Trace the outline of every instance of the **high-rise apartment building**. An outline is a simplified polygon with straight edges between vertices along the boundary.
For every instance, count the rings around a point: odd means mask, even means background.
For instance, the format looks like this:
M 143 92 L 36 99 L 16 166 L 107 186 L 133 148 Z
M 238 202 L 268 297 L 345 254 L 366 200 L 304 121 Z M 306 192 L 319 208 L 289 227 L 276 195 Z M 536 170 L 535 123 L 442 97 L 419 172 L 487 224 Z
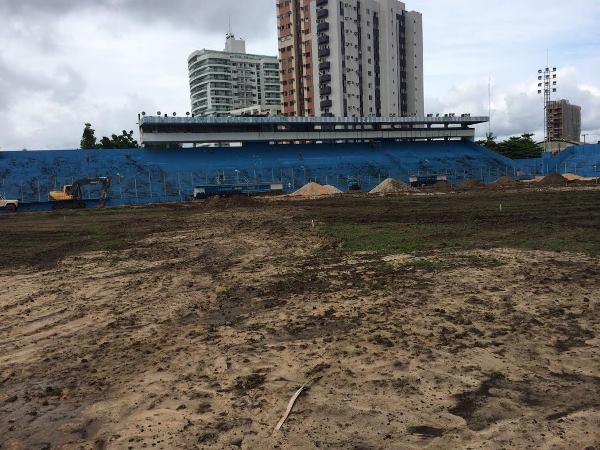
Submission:
M 548 106 L 548 137 L 549 141 L 564 140 L 580 143 L 581 133 L 581 106 L 572 105 L 568 100 L 551 101 Z
M 224 51 L 202 50 L 193 52 L 188 59 L 192 113 L 197 116 L 227 115 L 233 110 L 259 106 L 266 110 L 279 111 L 281 103 L 280 94 L 279 66 L 277 57 L 273 56 L 246 54 L 245 40 L 237 39 L 232 33 L 226 35 L 226 45 Z
M 277 0 L 278 44 L 283 114 L 287 116 L 315 116 L 314 102 L 312 42 L 314 35 L 314 22 L 311 18 L 311 0 Z
M 279 52 L 284 114 L 289 115 L 324 115 L 345 117 L 366 116 L 422 116 L 424 112 L 422 17 L 420 13 L 406 10 L 404 3 L 396 0 L 277 0 L 278 14 Z
M 424 115 L 422 17 L 420 13 L 406 10 L 404 3 L 394 0 L 313 0 L 312 4 L 316 25 L 317 36 L 313 44 L 313 51 L 316 55 L 315 68 L 315 83 L 318 94 L 317 114 L 339 116 L 420 116 Z

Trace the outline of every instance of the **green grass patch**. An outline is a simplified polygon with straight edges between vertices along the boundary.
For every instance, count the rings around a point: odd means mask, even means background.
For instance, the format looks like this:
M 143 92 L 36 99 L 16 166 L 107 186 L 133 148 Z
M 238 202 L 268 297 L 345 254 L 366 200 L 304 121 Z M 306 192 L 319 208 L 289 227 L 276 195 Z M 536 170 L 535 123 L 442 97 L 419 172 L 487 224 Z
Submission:
M 375 252 L 384 254 L 429 252 L 437 250 L 462 250 L 485 249 L 504 247 L 540 250 L 577 252 L 600 256 L 600 191 L 532 192 L 512 193 L 483 192 L 464 195 L 452 195 L 429 197 L 360 198 L 346 204 L 340 202 L 334 206 L 333 201 L 318 202 L 310 211 L 311 217 L 324 224 L 322 231 L 329 236 L 341 241 L 344 249 L 350 252 Z

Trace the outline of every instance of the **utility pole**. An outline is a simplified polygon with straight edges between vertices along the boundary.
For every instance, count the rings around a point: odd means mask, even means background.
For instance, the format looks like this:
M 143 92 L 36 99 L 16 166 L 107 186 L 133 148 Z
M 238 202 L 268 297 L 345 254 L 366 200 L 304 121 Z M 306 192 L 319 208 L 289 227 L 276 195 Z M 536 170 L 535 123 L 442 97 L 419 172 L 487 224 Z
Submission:
M 491 136 L 492 124 L 491 112 L 492 108 L 491 106 L 492 102 L 492 82 L 491 75 L 489 76 L 488 85 L 488 136 Z

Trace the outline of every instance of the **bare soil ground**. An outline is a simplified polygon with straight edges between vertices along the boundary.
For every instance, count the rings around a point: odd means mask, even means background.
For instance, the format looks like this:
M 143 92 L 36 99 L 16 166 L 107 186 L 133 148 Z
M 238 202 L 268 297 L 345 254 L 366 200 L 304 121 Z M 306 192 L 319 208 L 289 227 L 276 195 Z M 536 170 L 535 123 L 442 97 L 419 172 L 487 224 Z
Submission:
M 214 201 L 191 205 L 0 217 L 0 229 L 15 245 L 4 252 L 0 262 L 0 449 L 276 448 L 407 449 L 486 448 L 600 449 L 600 278 L 598 193 L 565 192 L 421 198 L 339 198 L 301 203 Z M 295 390 L 309 382 L 281 431 L 273 431 Z M 377 238 L 370 250 L 356 241 L 367 225 Z

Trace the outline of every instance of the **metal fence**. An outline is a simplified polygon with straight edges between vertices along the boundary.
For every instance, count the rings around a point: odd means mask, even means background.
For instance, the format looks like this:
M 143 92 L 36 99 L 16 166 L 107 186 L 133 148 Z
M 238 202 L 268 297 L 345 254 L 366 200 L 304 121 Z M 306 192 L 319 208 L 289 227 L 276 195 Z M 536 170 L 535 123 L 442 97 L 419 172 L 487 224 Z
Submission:
M 293 192 L 309 182 L 332 185 L 343 191 L 347 191 L 349 179 L 359 180 L 363 190 L 370 190 L 387 178 L 392 177 L 408 183 L 410 176 L 442 175 L 446 176 L 450 184 L 460 184 L 466 180 L 475 179 L 483 183 L 491 183 L 502 177 L 507 176 L 518 179 L 528 179 L 538 176 L 544 176 L 551 172 L 565 173 L 570 172 L 577 173 L 582 167 L 566 163 L 552 168 L 542 164 L 521 168 L 495 165 L 483 167 L 455 168 L 430 168 L 424 167 L 414 170 L 398 170 L 390 171 L 374 168 L 368 170 L 345 172 L 318 170 L 303 166 L 246 170 L 224 170 L 207 172 L 189 171 L 168 172 L 155 167 L 142 174 L 107 174 L 112 180 L 109 196 L 109 204 L 116 205 L 142 204 L 185 200 L 192 195 L 196 186 L 207 184 L 249 184 L 257 182 L 273 182 L 282 183 L 285 192 Z M 49 201 L 49 191 L 62 190 L 64 185 L 72 184 L 78 177 L 66 174 L 61 176 L 39 177 L 23 179 L 0 178 L 0 193 L 4 193 L 7 197 L 15 198 L 24 203 Z M 95 186 L 84 186 L 82 190 L 84 199 L 96 199 L 100 189 Z M 600 177 L 600 164 L 595 164 L 585 172 L 596 172 Z

